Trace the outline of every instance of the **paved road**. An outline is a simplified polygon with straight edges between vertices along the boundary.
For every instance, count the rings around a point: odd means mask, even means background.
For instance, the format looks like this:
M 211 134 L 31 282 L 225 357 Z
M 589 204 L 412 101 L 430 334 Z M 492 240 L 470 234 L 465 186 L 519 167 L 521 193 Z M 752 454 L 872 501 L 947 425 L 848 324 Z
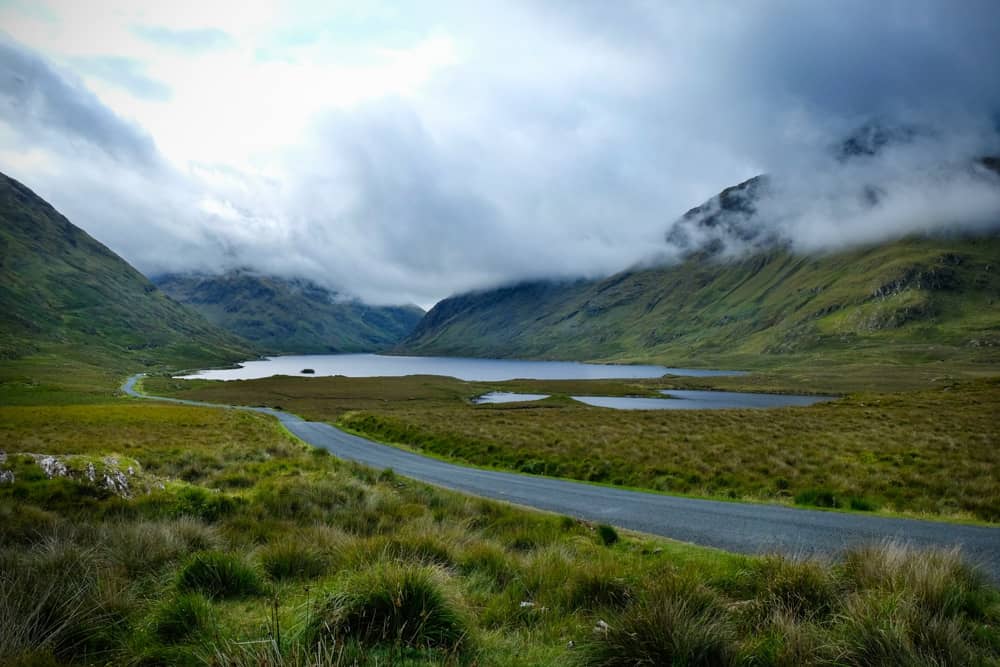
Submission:
M 263 407 L 223 406 L 190 401 L 142 396 L 133 388 L 139 376 L 132 376 L 122 387 L 128 395 L 191 405 L 244 409 L 276 416 L 289 431 L 313 446 L 324 448 L 336 456 L 380 468 L 391 468 L 397 473 L 443 487 L 698 544 L 743 553 L 774 552 L 812 554 L 836 554 L 850 545 L 894 538 L 920 547 L 959 545 L 970 560 L 981 565 L 996 581 L 1000 581 L 1000 528 L 827 512 L 770 505 L 735 503 L 660 495 L 520 474 L 483 470 L 444 462 L 354 436 L 325 423 L 305 421 L 290 413 Z

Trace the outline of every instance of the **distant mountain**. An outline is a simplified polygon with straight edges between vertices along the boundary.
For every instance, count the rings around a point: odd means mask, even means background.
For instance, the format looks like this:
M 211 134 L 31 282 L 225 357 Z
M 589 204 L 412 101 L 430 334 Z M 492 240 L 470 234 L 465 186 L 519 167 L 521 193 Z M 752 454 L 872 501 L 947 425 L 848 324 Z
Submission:
M 151 282 L 113 252 L 73 224 L 24 185 L 0 173 L 0 358 L 10 359 L 55 349 L 71 352 L 74 357 L 90 359 L 99 356 L 128 363 L 215 364 L 242 359 L 253 354 L 250 344 L 210 324 L 201 316 L 165 296 Z
M 875 349 L 930 357 L 960 353 L 1000 361 L 1000 219 L 993 231 L 974 236 L 912 237 L 882 244 L 834 252 L 799 255 L 754 218 L 759 197 L 770 185 L 763 175 L 727 189 L 708 202 L 689 211 L 667 231 L 667 241 L 688 251 L 682 261 L 671 265 L 624 272 L 602 280 L 566 282 L 539 281 L 455 296 L 439 302 L 398 349 L 410 353 L 563 359 L 657 359 L 675 363 L 751 355 Z M 731 255 L 721 252 L 728 244 L 739 244 L 745 250 Z M 981 166 L 1000 172 L 996 159 L 982 159 Z
M 265 351 L 276 353 L 326 353 L 379 351 L 395 345 L 411 332 L 424 313 L 416 306 L 372 306 L 350 299 L 305 280 L 293 280 L 256 274 L 248 271 L 235 271 L 219 275 L 171 274 L 153 277 L 159 288 L 178 301 L 195 309 L 213 323 L 252 342 Z

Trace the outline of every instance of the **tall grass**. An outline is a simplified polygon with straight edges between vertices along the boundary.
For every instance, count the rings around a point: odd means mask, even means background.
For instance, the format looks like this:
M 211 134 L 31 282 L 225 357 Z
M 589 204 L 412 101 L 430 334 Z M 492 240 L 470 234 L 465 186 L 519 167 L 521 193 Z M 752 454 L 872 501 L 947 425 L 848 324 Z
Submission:
M 245 445 L 227 440 L 214 450 L 208 441 L 225 436 L 205 415 L 179 411 L 173 418 L 202 420 L 186 432 L 211 466 L 182 484 L 170 477 L 164 491 L 126 501 L 105 497 L 83 505 L 69 494 L 55 504 L 41 495 L 30 503 L 15 498 L 22 482 L 6 487 L 0 512 L 0 663 L 235 665 L 620 664 L 634 660 L 771 665 L 864 664 L 896 652 L 917 664 L 989 664 L 1000 659 L 1000 600 L 995 589 L 955 552 L 922 551 L 891 543 L 855 550 L 835 561 L 740 557 L 628 533 L 607 547 L 589 524 L 448 492 L 289 446 L 287 438 L 261 417 L 236 424 L 251 435 Z M 105 445 L 136 459 L 145 467 L 182 474 L 202 457 L 187 455 L 170 434 L 169 410 L 155 413 L 95 410 L 75 417 L 89 420 L 79 441 L 72 430 L 46 432 L 47 448 L 99 455 Z M 228 512 L 210 516 L 174 511 L 184 500 L 225 496 L 232 502 Z M 217 481 L 247 479 L 218 493 Z M 196 489 L 182 498 L 177 489 Z
M 384 561 L 348 575 L 338 582 L 336 591 L 330 595 L 307 629 L 307 635 L 317 640 L 324 638 L 353 639 L 365 645 L 388 643 L 416 648 L 431 648 L 455 651 L 469 642 L 469 630 L 466 620 L 455 602 L 446 591 L 443 572 L 435 567 L 406 565 L 391 561 Z
M 258 571 L 237 554 L 218 552 L 202 552 L 196 554 L 187 561 L 179 571 L 177 582 L 178 588 L 183 591 L 199 592 L 211 597 L 228 598 L 261 595 L 265 590 L 265 584 Z
M 737 653 L 735 628 L 717 596 L 707 589 L 684 579 L 669 579 L 648 590 L 632 605 L 609 622 L 599 619 L 593 631 L 594 637 L 581 647 L 581 665 L 608 667 L 643 665 L 665 665 L 716 666 L 732 664 Z

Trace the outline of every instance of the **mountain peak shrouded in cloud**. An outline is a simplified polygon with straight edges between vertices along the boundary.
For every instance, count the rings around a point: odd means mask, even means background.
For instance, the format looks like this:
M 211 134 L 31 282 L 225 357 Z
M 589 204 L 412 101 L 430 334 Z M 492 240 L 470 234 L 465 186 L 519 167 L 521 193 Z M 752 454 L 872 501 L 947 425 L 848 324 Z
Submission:
M 767 172 L 765 195 L 732 231 L 754 244 L 775 236 L 805 252 L 944 227 L 974 228 L 997 216 L 995 194 L 972 164 L 976 158 L 1000 153 L 997 129 L 1000 87 L 992 65 L 1000 60 L 1000 4 L 976 2 L 847 1 L 828 6 L 776 0 L 756 3 L 507 3 L 495 5 L 444 2 L 359 8 L 346 5 L 212 2 L 171 6 L 112 0 L 86 11 L 70 3 L 43 3 L 41 13 L 0 6 L 6 36 L 0 44 L 0 168 L 25 181 L 91 233 L 147 273 L 224 271 L 245 266 L 269 275 L 301 278 L 377 303 L 431 303 L 451 293 L 538 278 L 593 277 L 610 274 L 649 257 L 683 251 L 705 228 L 670 223 L 724 187 Z M 716 231 L 733 222 L 716 216 Z

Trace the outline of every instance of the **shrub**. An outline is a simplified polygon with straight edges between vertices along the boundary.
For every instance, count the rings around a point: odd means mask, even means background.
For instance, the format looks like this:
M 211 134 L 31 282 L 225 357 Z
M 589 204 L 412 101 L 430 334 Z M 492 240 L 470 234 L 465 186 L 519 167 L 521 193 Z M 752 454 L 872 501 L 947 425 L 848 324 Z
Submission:
M 153 632 L 161 640 L 167 643 L 176 643 L 184 640 L 212 626 L 212 609 L 210 604 L 202 595 L 195 593 L 183 593 L 172 598 L 156 610 L 153 622 Z
M 604 667 L 644 665 L 708 665 L 715 666 L 732 664 L 735 658 L 734 630 L 714 595 L 702 587 L 683 580 L 673 579 L 661 583 L 620 614 L 612 617 L 606 627 L 596 626 L 593 638 L 581 645 L 581 661 L 583 665 Z
M 181 569 L 178 579 L 179 590 L 200 592 L 210 597 L 229 598 L 261 594 L 264 590 L 264 585 L 257 571 L 236 555 L 219 552 L 205 552 L 194 555 Z
M 317 549 L 299 541 L 286 540 L 270 544 L 261 551 L 260 560 L 265 572 L 271 577 L 278 580 L 289 579 L 308 579 L 321 576 L 326 573 L 329 565 L 328 558 Z
M 837 508 L 841 506 L 840 500 L 833 490 L 821 488 L 806 489 L 795 495 L 794 502 L 799 505 L 827 508 Z
M 597 536 L 602 544 L 608 546 L 615 544 L 619 541 L 619 536 L 614 527 L 606 524 L 599 524 L 596 529 Z
M 467 641 L 465 620 L 443 590 L 441 570 L 428 566 L 415 566 L 392 562 L 381 562 L 341 580 L 338 591 L 327 600 L 322 610 L 310 623 L 306 633 L 315 641 L 321 641 L 331 635 L 345 639 L 353 639 L 365 645 L 388 643 L 417 648 L 459 649 Z
M 849 501 L 849 505 L 851 510 L 870 512 L 878 509 L 878 505 L 873 501 L 864 497 L 852 496 Z

